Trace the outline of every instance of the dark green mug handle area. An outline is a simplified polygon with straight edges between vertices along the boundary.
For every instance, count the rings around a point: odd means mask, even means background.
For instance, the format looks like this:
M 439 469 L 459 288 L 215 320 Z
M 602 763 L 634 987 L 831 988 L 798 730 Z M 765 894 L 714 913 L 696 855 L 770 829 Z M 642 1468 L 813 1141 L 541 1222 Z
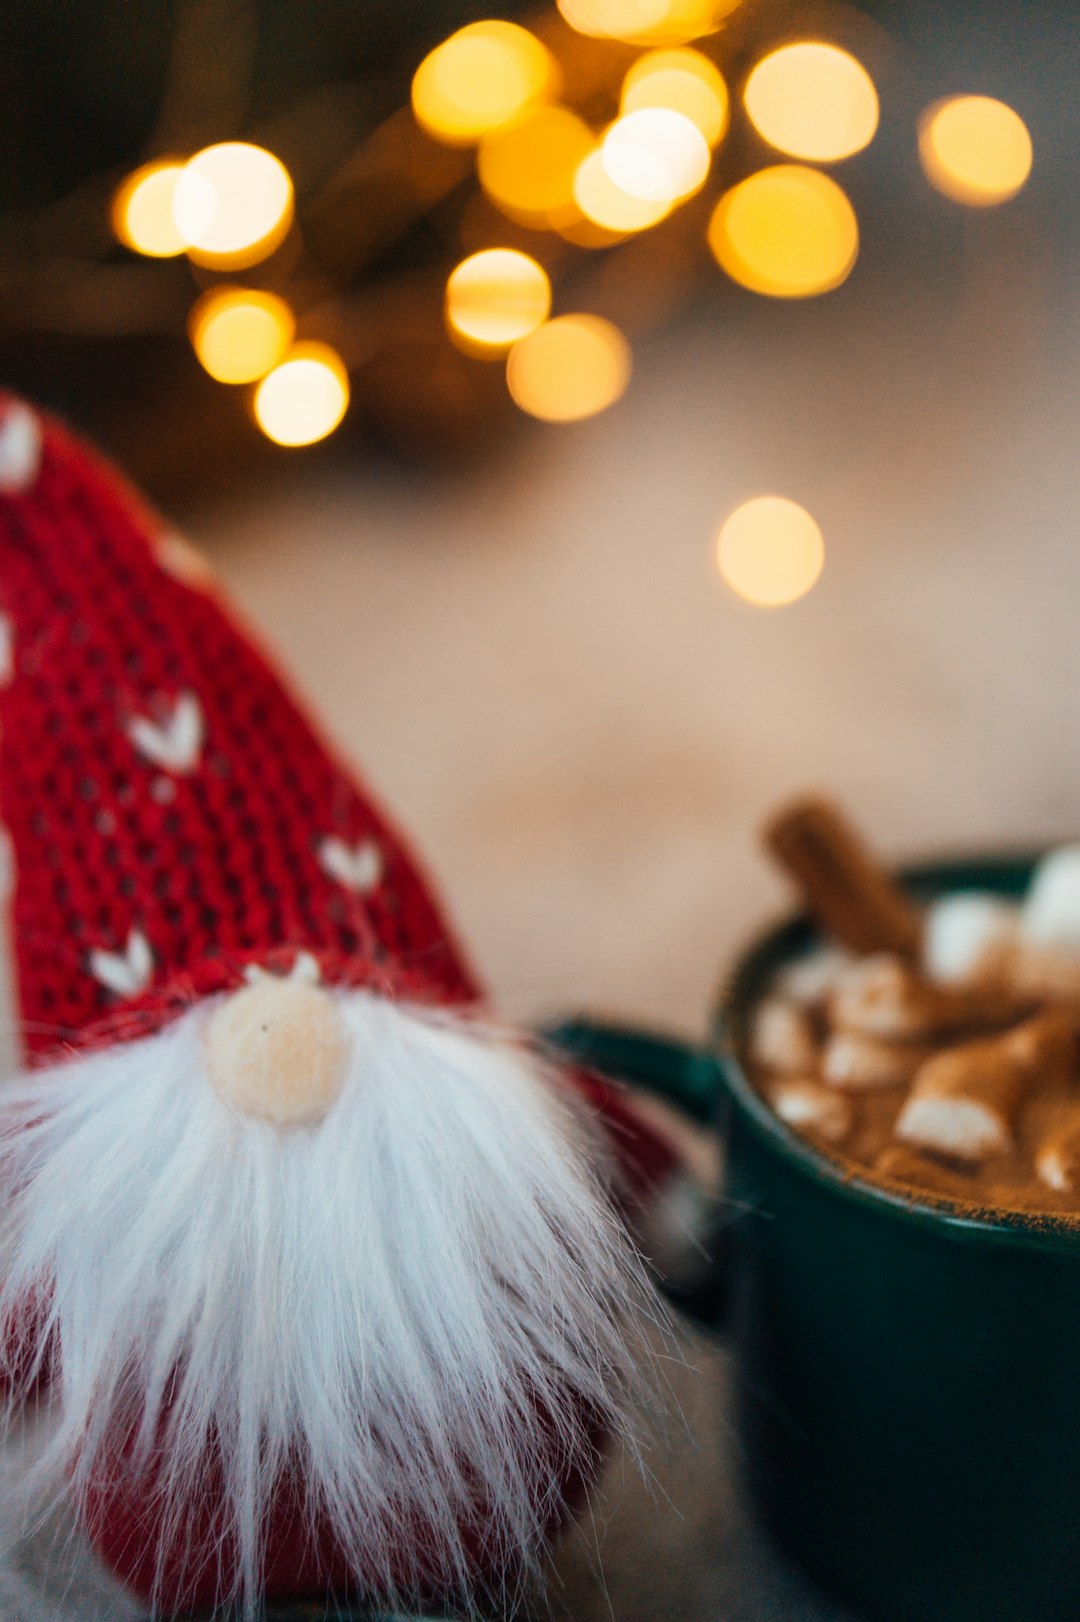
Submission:
M 641 1029 L 577 1018 L 549 1026 L 541 1035 L 558 1056 L 669 1104 L 695 1126 L 712 1127 L 718 1123 L 722 1075 L 717 1057 L 705 1050 Z M 695 1234 L 695 1251 L 688 1269 L 679 1276 L 657 1272 L 657 1284 L 670 1303 L 700 1328 L 715 1332 L 725 1326 L 731 1278 L 730 1221 L 721 1202 L 703 1195 L 700 1231 Z
M 611 1079 L 621 1080 L 671 1105 L 696 1125 L 711 1126 L 716 1120 L 720 1090 L 720 1073 L 717 1060 L 703 1049 L 695 1049 L 673 1039 L 639 1029 L 581 1019 L 569 1019 L 546 1028 L 542 1034 L 548 1044 L 558 1050 L 561 1056 Z

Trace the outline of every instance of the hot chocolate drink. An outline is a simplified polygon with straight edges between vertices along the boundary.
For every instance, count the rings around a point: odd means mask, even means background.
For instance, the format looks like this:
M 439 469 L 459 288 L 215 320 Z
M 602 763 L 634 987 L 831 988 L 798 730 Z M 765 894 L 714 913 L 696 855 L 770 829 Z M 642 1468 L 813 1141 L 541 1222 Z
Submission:
M 766 843 L 798 883 L 804 899 L 828 938 L 826 944 L 784 968 L 755 1010 L 745 1039 L 748 1067 L 764 1097 L 787 1125 L 865 1180 L 983 1211 L 1010 1210 L 1080 1217 L 1080 846 L 1054 851 L 1039 864 L 1026 899 L 1015 904 L 979 891 L 956 892 L 920 909 L 888 876 L 841 814 L 825 801 L 805 801 L 780 814 L 766 830 Z

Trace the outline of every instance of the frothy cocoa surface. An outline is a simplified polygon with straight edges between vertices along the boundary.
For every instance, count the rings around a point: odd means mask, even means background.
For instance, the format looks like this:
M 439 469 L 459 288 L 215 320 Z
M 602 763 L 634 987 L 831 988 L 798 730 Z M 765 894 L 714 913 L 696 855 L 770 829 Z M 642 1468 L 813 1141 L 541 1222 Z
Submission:
M 1080 1001 L 1057 958 L 1057 978 L 1041 987 L 1029 982 L 1028 965 L 1016 971 L 1001 957 L 945 987 L 921 968 L 881 955 L 859 959 L 826 949 L 782 971 L 753 1013 L 742 1059 L 757 1088 L 789 1127 L 854 1175 L 898 1192 L 946 1200 L 970 1212 L 1020 1212 L 1080 1219 Z M 876 980 L 878 996 L 860 994 Z M 933 1066 L 945 1054 L 960 1062 Z

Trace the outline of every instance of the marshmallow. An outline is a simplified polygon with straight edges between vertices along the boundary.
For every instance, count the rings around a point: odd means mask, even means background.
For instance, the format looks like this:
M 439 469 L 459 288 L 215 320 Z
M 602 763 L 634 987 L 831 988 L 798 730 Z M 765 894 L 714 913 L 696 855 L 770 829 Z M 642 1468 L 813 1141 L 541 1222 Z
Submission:
M 1035 1162 L 1037 1174 L 1044 1184 L 1059 1193 L 1074 1193 L 1080 1185 L 1080 1105 L 1074 1105 L 1049 1134 L 1037 1150 Z
M 921 1025 L 916 1006 L 920 989 L 907 966 L 898 957 L 881 953 L 857 960 L 839 977 L 830 1000 L 829 1012 L 833 1025 L 862 1034 L 885 1038 L 901 1038 L 916 1034 Z
M 776 1115 L 787 1124 L 800 1131 L 814 1134 L 831 1143 L 840 1143 L 851 1130 L 854 1118 L 850 1101 L 837 1092 L 810 1077 L 791 1077 L 778 1082 L 769 1092 L 769 1100 Z
M 833 989 L 839 977 L 852 961 L 849 954 L 837 947 L 821 947 L 785 966 L 778 975 L 775 982 L 776 990 L 786 999 L 803 1007 L 810 1007 L 822 1003 Z
M 829 1086 L 846 1091 L 872 1090 L 906 1084 L 912 1077 L 925 1056 L 925 1051 L 917 1046 L 894 1044 L 854 1032 L 841 1031 L 833 1035 L 826 1044 L 822 1060 L 822 1077 Z
M 1072 1023 L 1063 1013 L 1046 1013 L 995 1039 L 973 1042 L 941 1052 L 924 1061 L 894 1128 L 897 1139 L 971 1164 L 1012 1148 L 1014 1115 L 1036 1076 L 1066 1077 L 1076 1064 L 1076 1049 Z
M 857 962 L 841 976 L 830 1000 L 829 1011 L 833 1023 L 840 1028 L 875 1037 L 901 1041 L 925 1040 L 988 1025 L 1001 1026 L 1018 1016 L 1019 1005 L 994 984 L 937 985 L 921 980 L 900 958 L 887 954 L 876 954 Z
M 975 1164 L 1012 1146 L 1012 1115 L 1016 1102 L 1016 1072 L 1003 1058 L 974 1067 L 967 1062 L 953 1065 L 953 1055 L 941 1055 L 927 1062 L 924 1073 L 896 1121 L 895 1132 L 901 1140 L 925 1149 Z
M 942 896 L 928 907 L 925 917 L 923 952 L 923 967 L 932 980 L 946 983 L 963 981 L 993 972 L 1007 956 L 1018 932 L 1020 915 L 1019 908 L 990 893 L 967 891 Z
M 1045 856 L 1036 869 L 1022 913 L 1020 930 L 1025 940 L 1037 946 L 1056 946 L 1080 953 L 1080 845 L 1062 847 Z
M 754 1012 L 750 1044 L 752 1058 L 757 1065 L 766 1070 L 785 1072 L 813 1071 L 817 1066 L 817 1048 L 812 1025 L 806 1013 L 797 1004 L 773 996 L 764 1000 Z

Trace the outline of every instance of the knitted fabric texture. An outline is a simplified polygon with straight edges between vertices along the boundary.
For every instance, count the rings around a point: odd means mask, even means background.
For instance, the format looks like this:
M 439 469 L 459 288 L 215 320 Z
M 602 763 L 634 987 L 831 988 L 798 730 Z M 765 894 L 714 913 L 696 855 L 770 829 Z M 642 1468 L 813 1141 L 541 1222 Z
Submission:
M 58 1377 L 59 1461 L 73 1479 L 85 1527 L 102 1555 L 160 1614 L 236 1598 L 253 1617 L 263 1596 L 342 1593 L 473 1598 L 487 1584 L 513 1586 L 596 1474 L 602 1431 L 622 1424 L 633 1359 L 629 1326 L 647 1297 L 593 1156 L 600 1139 L 527 1045 L 484 1030 L 475 1018 L 430 1019 L 416 1003 L 467 1009 L 479 990 L 426 882 L 394 829 L 328 749 L 218 596 L 205 565 L 75 438 L 19 401 L 0 398 L 0 819 L 11 845 L 4 998 L 34 1075 L 11 1053 L 0 1140 L 4 1154 L 0 1341 L 14 1405 L 38 1378 Z M 302 1133 L 231 1104 L 214 1069 L 213 1014 L 178 1018 L 206 997 L 238 988 L 261 972 L 360 992 L 326 1000 L 345 1054 L 332 1108 Z M 616 1197 L 646 1205 L 674 1166 L 671 1150 L 598 1077 L 569 1077 L 610 1138 Z
M 315 958 L 324 981 L 448 1004 L 468 1003 L 478 995 L 473 977 L 402 840 L 329 751 L 219 597 L 199 556 L 169 534 L 116 475 L 61 427 L 8 397 L 0 404 L 0 812 L 13 844 L 16 874 L 12 935 L 26 1054 L 38 1063 L 62 1044 L 83 1045 L 151 1032 L 197 997 L 239 985 L 252 964 L 286 973 L 300 951 Z

